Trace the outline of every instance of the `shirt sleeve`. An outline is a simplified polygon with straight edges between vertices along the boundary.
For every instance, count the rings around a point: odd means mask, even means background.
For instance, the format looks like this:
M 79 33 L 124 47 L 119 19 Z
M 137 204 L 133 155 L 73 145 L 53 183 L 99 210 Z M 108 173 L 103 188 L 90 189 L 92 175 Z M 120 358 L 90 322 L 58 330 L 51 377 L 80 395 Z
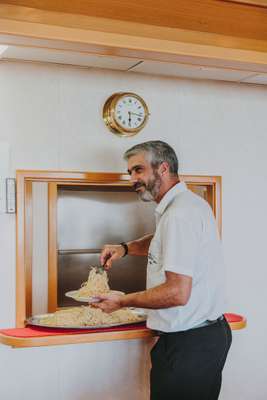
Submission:
M 162 237 L 162 262 L 164 270 L 193 277 L 195 268 L 199 245 L 199 240 L 197 232 L 192 221 L 188 221 L 178 216 L 174 216 L 170 214 L 163 222 Z

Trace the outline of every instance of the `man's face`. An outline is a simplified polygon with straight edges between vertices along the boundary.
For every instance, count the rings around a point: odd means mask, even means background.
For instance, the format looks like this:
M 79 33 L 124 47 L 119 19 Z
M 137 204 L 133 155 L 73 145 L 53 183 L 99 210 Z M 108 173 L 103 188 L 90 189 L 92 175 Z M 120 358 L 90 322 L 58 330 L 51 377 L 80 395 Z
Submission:
M 131 181 L 135 190 L 142 201 L 156 201 L 159 195 L 160 191 L 161 183 L 161 179 L 157 171 L 153 169 L 150 163 L 147 159 L 145 153 L 140 153 L 136 155 L 129 158 L 128 163 L 128 172 L 131 177 Z

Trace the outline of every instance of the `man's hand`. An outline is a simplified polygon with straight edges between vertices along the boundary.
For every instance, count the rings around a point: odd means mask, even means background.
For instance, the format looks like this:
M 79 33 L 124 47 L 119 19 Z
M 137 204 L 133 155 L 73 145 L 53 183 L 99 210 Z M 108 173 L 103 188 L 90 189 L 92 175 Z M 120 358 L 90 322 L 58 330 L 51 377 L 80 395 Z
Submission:
M 110 269 L 112 265 L 113 261 L 119 259 L 124 256 L 125 252 L 125 250 L 123 246 L 121 245 L 112 245 L 108 244 L 103 247 L 100 257 L 100 263 L 105 266 L 105 269 Z
M 107 313 L 110 313 L 119 309 L 122 308 L 121 301 L 121 299 L 123 295 L 111 294 L 113 295 L 100 295 L 96 297 L 100 300 L 100 302 L 89 304 L 92 306 L 96 308 L 100 308 L 103 311 Z

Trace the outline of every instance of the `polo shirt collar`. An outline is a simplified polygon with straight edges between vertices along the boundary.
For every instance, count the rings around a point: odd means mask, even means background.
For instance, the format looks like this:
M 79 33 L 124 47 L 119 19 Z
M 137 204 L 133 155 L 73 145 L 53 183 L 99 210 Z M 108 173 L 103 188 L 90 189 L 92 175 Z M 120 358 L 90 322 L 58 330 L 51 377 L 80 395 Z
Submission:
M 155 211 L 158 215 L 162 215 L 168 206 L 178 194 L 179 194 L 186 191 L 187 190 L 187 186 L 185 182 L 179 182 L 168 191 L 165 194 L 157 206 L 155 210 Z

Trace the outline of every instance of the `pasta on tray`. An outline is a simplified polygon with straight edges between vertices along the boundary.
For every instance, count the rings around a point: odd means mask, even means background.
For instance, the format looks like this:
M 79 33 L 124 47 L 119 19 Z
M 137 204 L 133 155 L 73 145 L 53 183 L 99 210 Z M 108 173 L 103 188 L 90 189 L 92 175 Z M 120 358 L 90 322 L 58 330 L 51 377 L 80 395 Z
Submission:
M 127 308 L 118 310 L 108 314 L 99 309 L 94 308 L 90 306 L 81 306 L 57 311 L 52 314 L 48 314 L 38 319 L 38 324 L 43 326 L 62 327 L 83 327 L 106 326 L 119 325 L 145 321 L 144 314 L 137 313 Z
M 54 327 L 70 328 L 99 327 L 122 325 L 144 321 L 146 318 L 144 313 L 140 311 L 127 308 L 121 309 L 108 314 L 97 308 L 87 305 L 88 306 L 73 307 L 59 310 L 54 313 L 36 316 L 28 320 L 28 323 L 32 325 Z M 106 271 L 102 273 L 98 273 L 96 268 L 93 267 L 90 271 L 87 282 L 83 283 L 80 289 L 72 292 L 67 292 L 66 295 L 77 300 L 86 298 L 91 299 L 95 296 L 114 293 L 124 293 L 110 290 L 108 282 L 108 277 Z

